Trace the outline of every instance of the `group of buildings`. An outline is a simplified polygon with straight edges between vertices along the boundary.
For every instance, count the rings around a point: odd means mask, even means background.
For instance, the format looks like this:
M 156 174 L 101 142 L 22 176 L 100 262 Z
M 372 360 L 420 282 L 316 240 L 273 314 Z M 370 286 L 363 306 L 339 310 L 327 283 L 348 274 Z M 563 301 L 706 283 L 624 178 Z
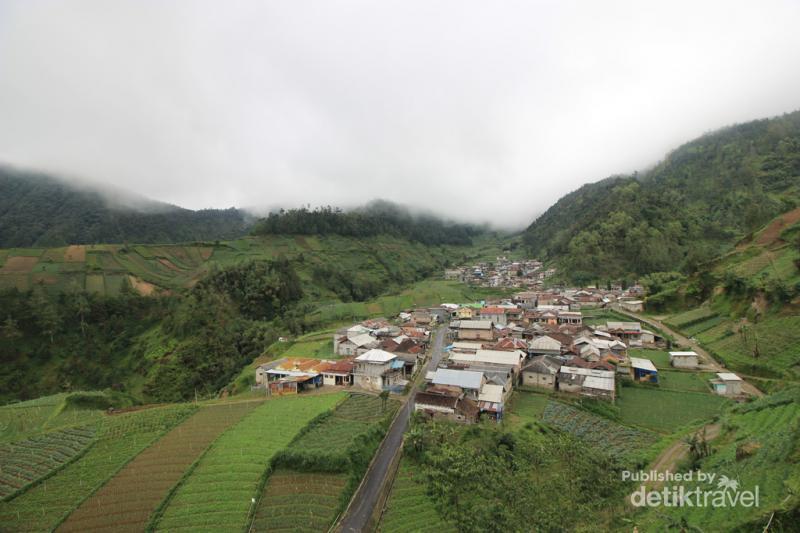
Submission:
M 510 260 L 505 257 L 497 257 L 494 262 L 483 262 L 473 265 L 447 269 L 444 274 L 446 280 L 456 280 L 473 285 L 491 287 L 530 288 L 542 286 L 545 280 L 555 274 L 555 269 L 545 269 L 541 262 L 533 259 L 514 261 Z
M 431 416 L 471 422 L 483 417 L 501 420 L 513 388 L 519 386 L 543 389 L 614 401 L 617 394 L 617 382 L 620 377 L 640 382 L 659 383 L 658 369 L 649 359 L 628 356 L 631 347 L 664 347 L 665 343 L 659 334 L 644 328 L 637 321 L 584 321 L 583 309 L 606 306 L 613 299 L 618 302 L 631 297 L 630 291 L 615 294 L 594 289 L 551 291 L 522 291 L 510 298 L 490 303 L 448 304 L 403 312 L 395 319 L 367 320 L 336 331 L 332 339 L 332 351 L 339 359 L 284 358 L 261 365 L 256 369 L 256 387 L 266 388 L 271 394 L 295 394 L 304 390 L 324 386 L 354 386 L 373 392 L 406 390 L 426 359 L 432 328 L 440 324 L 447 324 L 448 345 L 437 367 L 425 373 L 423 389 L 416 394 L 414 408 Z M 720 372 L 711 384 L 713 392 L 730 396 L 741 394 L 741 380 L 733 374 Z M 696 352 L 670 352 L 670 364 L 677 369 L 698 369 L 699 361 Z
M 448 313 L 422 309 L 404 314 L 396 321 L 381 319 L 366 320 L 350 327 L 338 330 L 333 334 L 332 345 L 333 354 L 342 358 L 333 360 L 300 358 L 284 358 L 260 365 L 256 370 L 256 387 L 266 389 L 272 394 L 295 394 L 301 391 L 326 385 L 345 386 L 353 385 L 374 392 L 390 391 L 401 392 L 424 360 L 430 339 L 430 326 L 435 324 L 439 317 L 446 319 Z

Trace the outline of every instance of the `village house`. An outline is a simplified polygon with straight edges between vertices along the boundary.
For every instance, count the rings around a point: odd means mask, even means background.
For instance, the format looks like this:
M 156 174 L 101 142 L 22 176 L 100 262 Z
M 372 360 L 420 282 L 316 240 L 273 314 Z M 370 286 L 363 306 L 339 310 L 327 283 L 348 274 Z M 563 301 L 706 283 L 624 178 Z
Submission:
M 562 366 L 557 376 L 557 389 L 560 391 L 574 393 L 586 396 L 599 398 L 613 401 L 615 398 L 615 371 L 582 368 L 576 367 Z
M 677 368 L 696 369 L 698 366 L 698 354 L 693 351 L 683 351 L 681 352 L 669 352 L 669 358 L 671 366 Z
M 619 300 L 618 303 L 619 307 L 626 311 L 633 313 L 638 313 L 644 311 L 644 301 L 640 300 Z
M 352 359 L 346 359 L 338 361 L 323 361 L 321 365 L 317 367 L 317 371 L 321 373 L 323 377 L 323 385 L 328 386 L 347 386 L 352 384 L 352 375 L 355 364 Z
M 651 360 L 642 358 L 630 357 L 630 373 L 631 377 L 634 381 L 643 382 L 658 383 L 658 371 Z
M 507 316 L 507 308 L 499 306 L 488 306 L 480 309 L 479 312 L 481 320 L 487 320 L 497 324 L 505 325 L 508 323 Z
M 642 330 L 640 322 L 624 322 L 610 321 L 607 322 L 605 331 L 618 337 L 629 346 L 642 346 Z
M 510 367 L 514 377 L 518 375 L 521 368 L 522 363 L 525 359 L 527 354 L 521 350 L 509 351 L 503 351 L 479 349 L 474 354 L 466 353 L 452 352 L 448 359 L 456 363 L 470 365 L 476 364 L 487 365 L 491 365 L 503 367 Z
M 712 388 L 716 394 L 726 396 L 737 396 L 742 394 L 742 384 L 743 380 L 736 374 L 728 372 L 723 372 L 721 373 L 717 373 L 717 379 L 711 380 Z
M 562 352 L 562 343 L 554 338 L 546 335 L 533 339 L 529 344 L 528 353 L 532 355 L 560 355 Z
M 521 371 L 521 384 L 525 386 L 530 386 L 553 390 L 556 388 L 556 381 L 558 372 L 563 364 L 560 358 L 547 355 L 535 356 Z
M 303 390 L 323 386 L 323 377 L 317 367 L 326 362 L 317 359 L 297 358 L 282 358 L 282 359 L 257 366 L 255 376 L 256 386 L 267 388 L 272 395 L 296 394 Z
M 488 320 L 468 320 L 464 321 L 460 321 L 458 331 L 458 340 L 485 340 L 489 341 L 494 340 L 494 325 L 492 321 Z
M 433 375 L 431 380 L 434 385 L 440 385 L 460 388 L 465 397 L 477 401 L 485 381 L 483 373 L 474 371 L 437 368 Z
M 422 392 L 415 393 L 414 402 L 414 410 L 426 414 L 432 419 L 445 419 L 457 422 L 470 424 L 478 421 L 480 411 L 475 400 L 467 398 L 455 388 L 451 391 L 434 388 Z
M 405 365 L 402 361 L 398 361 L 395 355 L 380 349 L 372 349 L 355 358 L 353 373 L 353 384 L 368 390 L 379 392 L 406 385 L 402 373 Z
M 531 309 L 536 307 L 538 302 L 538 293 L 533 291 L 525 291 L 523 292 L 516 293 L 513 297 L 512 301 L 519 306 L 524 309 Z
M 456 310 L 454 314 L 454 318 L 465 320 L 469 320 L 475 318 L 477 314 L 477 310 L 475 308 L 468 306 L 461 306 Z

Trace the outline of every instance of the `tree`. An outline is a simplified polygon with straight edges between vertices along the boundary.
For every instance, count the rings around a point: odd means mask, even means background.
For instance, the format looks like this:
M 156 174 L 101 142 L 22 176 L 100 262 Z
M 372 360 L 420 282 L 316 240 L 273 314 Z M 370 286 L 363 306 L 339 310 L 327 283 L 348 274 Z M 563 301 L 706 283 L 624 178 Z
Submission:
M 21 337 L 23 335 L 19 329 L 17 321 L 10 316 L 8 316 L 0 329 L 0 334 L 4 339 L 11 340 Z
M 389 396 L 389 391 L 387 390 L 383 390 L 379 395 L 380 400 L 381 398 L 382 406 L 382 411 L 385 411 Z
M 57 332 L 61 324 L 61 318 L 56 307 L 48 298 L 41 288 L 37 287 L 34 291 L 31 301 L 32 310 L 37 318 L 37 322 L 42 334 L 49 338 L 51 345 L 54 341 L 54 336 Z
M 85 329 L 87 325 L 85 318 L 88 313 L 89 313 L 91 308 L 89 302 L 84 294 L 81 293 L 75 296 L 74 302 L 76 313 L 79 319 L 79 323 L 81 331 L 81 334 L 85 336 Z

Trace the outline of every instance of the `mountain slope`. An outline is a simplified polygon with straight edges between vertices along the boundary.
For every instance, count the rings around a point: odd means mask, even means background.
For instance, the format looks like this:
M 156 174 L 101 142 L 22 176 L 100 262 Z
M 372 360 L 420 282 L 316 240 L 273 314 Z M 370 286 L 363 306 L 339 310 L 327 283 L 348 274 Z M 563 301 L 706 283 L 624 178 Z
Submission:
M 0 167 L 0 247 L 57 246 L 70 244 L 120 243 L 125 242 L 148 243 L 164 243 L 235 238 L 246 232 L 246 218 L 243 212 L 235 209 L 219 210 L 214 209 L 194 211 L 129 195 L 124 193 L 115 201 L 110 194 L 73 186 L 50 176 L 26 172 Z
M 576 278 L 588 281 L 646 274 L 650 272 L 680 269 L 691 271 L 699 264 L 730 248 L 738 239 L 780 213 L 790 210 L 800 202 L 800 111 L 779 117 L 742 124 L 705 135 L 678 148 L 645 175 L 618 176 L 584 186 L 562 198 L 529 226 L 524 235 L 525 242 L 534 254 L 556 260 Z

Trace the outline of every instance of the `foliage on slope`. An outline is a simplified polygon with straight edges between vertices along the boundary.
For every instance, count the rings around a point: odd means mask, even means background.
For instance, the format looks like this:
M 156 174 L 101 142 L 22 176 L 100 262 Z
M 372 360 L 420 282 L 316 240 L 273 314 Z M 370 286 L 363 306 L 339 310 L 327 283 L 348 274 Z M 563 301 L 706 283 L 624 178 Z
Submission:
M 800 208 L 778 217 L 740 243 L 730 252 L 704 264 L 702 269 L 690 277 L 676 277 L 666 283 L 647 283 L 658 276 L 647 276 L 644 285 L 648 287 L 647 306 L 651 311 L 674 312 L 664 321 L 687 335 L 696 337 L 712 355 L 734 371 L 759 377 L 797 379 L 800 374 L 800 242 Z
M 438 244 L 466 245 L 471 244 L 471 238 L 482 232 L 480 228 L 464 224 L 449 223 L 430 215 L 421 215 L 415 216 L 400 206 L 384 201 L 375 201 L 362 208 L 346 211 L 328 206 L 313 209 L 301 208 L 271 213 L 256 223 L 253 229 L 255 235 L 281 234 L 300 235 L 336 235 L 358 237 L 370 237 L 378 235 L 389 235 L 431 245 Z
M 124 198 L 122 203 L 114 203 L 101 193 L 87 189 L 75 187 L 47 175 L 30 173 L 0 167 L 0 247 L 29 246 L 60 246 L 70 244 L 115 243 L 129 242 L 148 243 L 180 242 L 234 238 L 245 234 L 247 225 L 246 214 L 236 209 L 209 209 L 194 211 L 136 197 Z
M 585 445 L 574 437 L 532 425 L 512 433 L 490 426 L 467 427 L 450 423 L 424 422 L 416 419 L 406 439 L 405 457 L 424 480 L 426 492 L 432 499 L 441 517 L 461 531 L 549 531 L 605 529 L 613 518 L 612 510 L 623 497 L 625 488 L 619 474 L 620 466 L 605 454 L 588 451 Z
M 640 275 L 660 271 L 694 271 L 698 265 L 730 247 L 734 241 L 779 214 L 795 207 L 800 199 L 800 111 L 778 117 L 746 123 L 705 135 L 680 147 L 644 175 L 618 176 L 585 186 L 563 197 L 525 230 L 525 242 L 535 255 L 556 259 L 576 280 L 591 281 Z

